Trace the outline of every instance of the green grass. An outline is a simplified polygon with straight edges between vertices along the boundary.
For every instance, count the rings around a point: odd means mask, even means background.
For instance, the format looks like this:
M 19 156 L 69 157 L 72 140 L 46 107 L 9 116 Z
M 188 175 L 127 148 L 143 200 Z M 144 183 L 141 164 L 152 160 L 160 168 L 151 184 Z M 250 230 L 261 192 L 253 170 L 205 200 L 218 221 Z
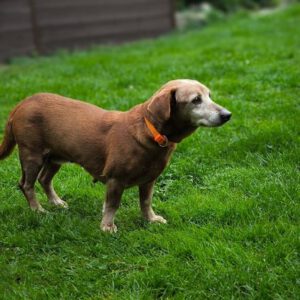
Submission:
M 199 31 L 195 30 L 180 34 L 175 34 L 152 41 L 146 41 L 115 47 L 102 47 L 71 54 L 62 52 L 50 57 L 16 59 L 9 65 L 0 67 L 0 134 L 2 139 L 6 117 L 19 100 L 34 93 L 45 91 L 85 100 L 109 109 L 125 110 L 145 100 L 166 81 L 176 78 L 195 78 L 212 88 L 214 100 L 234 112 L 232 120 L 223 127 L 214 129 L 201 129 L 180 144 L 169 166 L 158 180 L 154 195 L 154 208 L 169 220 L 167 225 L 149 224 L 140 218 L 137 189 L 127 190 L 116 218 L 119 231 L 114 235 L 104 234 L 99 229 L 105 186 L 92 184 L 92 178 L 76 165 L 65 165 L 55 179 L 55 185 L 59 195 L 69 203 L 69 211 L 54 209 L 48 205 L 40 187 L 36 187 L 42 204 L 51 212 L 47 215 L 39 215 L 30 211 L 22 194 L 17 188 L 20 172 L 17 151 L 8 159 L 0 163 L 0 299 L 226 299 L 239 298 L 262 299 L 300 299 L 299 248 L 299 173 L 300 25 L 300 5 L 264 17 L 252 16 L 237 16 Z

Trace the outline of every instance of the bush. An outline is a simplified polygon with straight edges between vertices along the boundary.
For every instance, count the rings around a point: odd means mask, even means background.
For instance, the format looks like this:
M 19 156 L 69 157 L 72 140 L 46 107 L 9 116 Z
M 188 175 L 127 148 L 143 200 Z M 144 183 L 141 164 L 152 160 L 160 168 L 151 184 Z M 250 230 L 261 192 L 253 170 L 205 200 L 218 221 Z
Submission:
M 253 9 L 276 6 L 282 2 L 282 0 L 225 0 L 227 1 L 221 0 L 177 0 L 177 7 L 178 9 L 182 9 L 187 7 L 191 5 L 195 5 L 199 4 L 204 3 L 204 2 L 209 3 L 215 7 L 216 8 L 226 12 L 234 11 L 240 8 Z

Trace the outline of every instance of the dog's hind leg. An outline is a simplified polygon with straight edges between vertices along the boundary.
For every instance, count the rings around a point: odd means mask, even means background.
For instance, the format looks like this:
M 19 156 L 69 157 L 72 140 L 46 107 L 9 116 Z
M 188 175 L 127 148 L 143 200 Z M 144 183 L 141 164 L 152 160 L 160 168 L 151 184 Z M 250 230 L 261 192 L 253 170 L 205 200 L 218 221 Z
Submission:
M 68 207 L 67 203 L 61 199 L 59 197 L 56 193 L 53 187 L 52 180 L 55 175 L 59 170 L 61 166 L 60 164 L 57 164 L 51 161 L 52 160 L 47 160 L 44 164 L 42 169 L 39 175 L 38 180 L 45 192 L 50 203 L 59 206 L 66 208 Z
M 151 183 L 144 184 L 139 186 L 140 205 L 142 214 L 146 220 L 150 221 L 151 222 L 164 223 L 168 223 L 167 222 L 162 216 L 156 215 L 152 208 L 152 198 L 154 182 L 149 182 Z
M 41 169 L 43 165 L 43 158 L 41 154 L 34 152 L 27 148 L 23 147 L 19 148 L 19 152 L 22 170 L 22 177 L 19 183 L 19 185 L 23 193 L 26 198 L 31 209 L 38 211 L 43 212 L 45 211 L 40 204 L 36 198 L 34 187 L 36 180 Z

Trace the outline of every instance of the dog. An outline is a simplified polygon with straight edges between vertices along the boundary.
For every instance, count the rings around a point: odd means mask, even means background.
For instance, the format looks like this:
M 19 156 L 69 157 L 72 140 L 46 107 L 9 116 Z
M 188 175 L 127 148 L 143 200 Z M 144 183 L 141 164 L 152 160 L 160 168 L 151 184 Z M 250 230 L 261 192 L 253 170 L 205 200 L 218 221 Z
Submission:
M 164 85 L 147 101 L 134 107 L 127 112 L 115 111 L 108 111 L 91 104 L 48 93 L 40 93 L 29 97 L 19 103 L 11 113 L 5 128 L 4 138 L 0 148 L 0 159 L 6 158 L 17 143 L 22 171 L 22 175 L 19 185 L 32 210 L 43 212 L 44 210 L 36 198 L 34 186 L 37 179 L 40 183 L 50 203 L 58 206 L 67 207 L 67 203 L 60 199 L 53 188 L 52 181 L 54 176 L 65 162 L 71 162 L 81 165 L 95 180 L 106 184 L 106 195 L 103 207 L 103 216 L 100 227 L 104 232 L 116 232 L 117 228 L 114 222 L 114 217 L 119 206 L 124 189 L 138 185 L 141 211 L 144 218 L 151 222 L 167 223 L 165 219 L 154 212 L 151 205 L 153 189 L 157 177 L 162 173 L 178 143 L 191 134 L 200 126 L 213 127 L 222 125 L 231 118 L 231 112 L 212 101 L 209 89 L 198 81 L 185 79 L 171 80 Z

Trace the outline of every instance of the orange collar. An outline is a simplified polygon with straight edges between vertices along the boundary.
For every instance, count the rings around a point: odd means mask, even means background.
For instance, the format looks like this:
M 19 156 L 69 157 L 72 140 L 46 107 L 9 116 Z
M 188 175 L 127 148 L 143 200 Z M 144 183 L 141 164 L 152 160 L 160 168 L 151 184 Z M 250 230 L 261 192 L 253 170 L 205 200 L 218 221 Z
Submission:
M 148 128 L 153 136 L 155 142 L 157 142 L 159 146 L 163 147 L 167 147 L 168 145 L 168 139 L 165 135 L 161 135 L 150 121 L 145 117 L 144 116 L 145 122 Z

